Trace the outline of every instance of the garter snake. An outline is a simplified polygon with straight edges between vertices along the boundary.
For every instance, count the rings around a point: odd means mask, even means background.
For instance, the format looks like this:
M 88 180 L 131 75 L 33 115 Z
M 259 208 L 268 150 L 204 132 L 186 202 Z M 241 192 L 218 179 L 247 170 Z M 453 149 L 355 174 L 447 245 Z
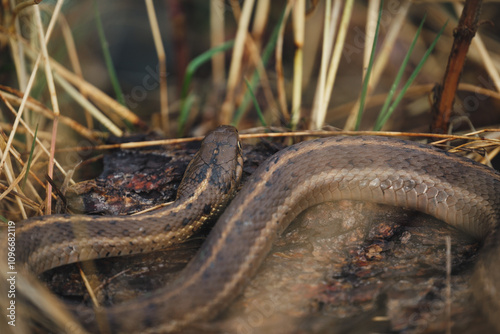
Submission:
M 361 136 L 322 138 L 293 145 L 277 153 L 261 165 L 223 212 L 200 250 L 174 282 L 156 292 L 109 308 L 96 310 L 96 315 L 107 322 L 108 328 L 117 333 L 153 333 L 174 331 L 197 320 L 212 318 L 233 300 L 256 272 L 275 239 L 301 211 L 321 202 L 344 199 L 361 200 L 404 207 L 424 212 L 485 241 L 485 247 L 476 268 L 475 293 L 486 300 L 484 308 L 493 320 L 500 311 L 500 270 L 488 271 L 488 264 L 500 262 L 500 254 L 497 228 L 500 221 L 500 173 L 470 160 L 428 146 L 401 140 Z M 185 174 L 177 199 L 172 206 L 143 215 L 131 217 L 100 217 L 59 215 L 34 218 L 25 222 L 16 232 L 20 253 L 18 260 L 37 273 L 64 264 L 88 259 L 151 251 L 185 239 L 205 220 L 218 214 L 230 199 L 242 172 L 242 163 L 237 132 L 233 127 L 224 126 L 207 135 Z M 84 324 L 94 332 L 96 323 Z

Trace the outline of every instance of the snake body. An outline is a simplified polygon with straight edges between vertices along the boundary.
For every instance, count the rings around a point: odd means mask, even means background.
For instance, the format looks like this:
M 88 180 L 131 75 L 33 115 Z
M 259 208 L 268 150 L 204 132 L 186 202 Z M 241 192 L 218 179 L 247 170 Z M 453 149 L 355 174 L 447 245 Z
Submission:
M 111 330 L 118 333 L 142 332 L 151 333 L 174 331 L 194 321 L 213 317 L 232 301 L 256 272 L 277 237 L 301 211 L 322 202 L 346 199 L 367 201 L 410 208 L 429 214 L 486 242 L 476 270 L 476 295 L 488 297 L 484 308 L 493 320 L 500 312 L 500 288 L 499 269 L 490 272 L 488 261 L 500 261 L 500 253 L 497 229 L 500 221 L 500 174 L 490 168 L 428 146 L 400 140 L 361 136 L 357 137 L 332 137 L 303 142 L 289 147 L 272 156 L 258 168 L 220 217 L 202 247 L 176 280 L 166 287 L 146 296 L 96 312 L 98 318 L 104 319 Z M 20 258 L 33 271 L 39 272 L 63 264 L 94 257 L 116 256 L 125 253 L 114 250 L 121 244 L 129 252 L 139 253 L 162 247 L 151 245 L 163 243 L 149 225 L 156 226 L 163 231 L 161 237 L 184 239 L 193 228 L 184 218 L 177 224 L 184 228 L 174 228 L 169 219 L 175 219 L 174 209 L 168 208 L 139 217 L 109 218 L 52 216 L 27 221 L 18 233 L 18 243 L 27 249 Z M 220 179 L 231 179 L 216 193 L 225 193 L 222 202 L 226 202 L 241 172 L 241 159 L 237 145 L 237 134 L 233 128 L 223 127 L 208 135 L 202 148 L 191 164 L 190 168 L 218 161 L 221 168 L 209 175 L 214 167 L 206 167 L 205 172 L 194 173 L 196 181 L 203 189 Z M 187 199 L 181 195 L 177 207 L 192 212 L 195 222 L 201 220 L 195 210 L 208 211 L 212 215 L 211 205 L 195 202 L 205 200 L 197 188 L 187 191 Z M 233 138 L 224 148 L 226 156 L 221 158 L 222 147 L 212 141 L 228 135 Z M 199 163 L 200 156 L 206 156 L 205 163 Z M 53 246 L 57 236 L 60 247 Z M 187 213 L 177 209 L 177 215 Z M 65 232 L 57 235 L 60 228 Z M 232 171 L 236 166 L 240 172 Z M 229 144 L 236 145 L 232 150 Z

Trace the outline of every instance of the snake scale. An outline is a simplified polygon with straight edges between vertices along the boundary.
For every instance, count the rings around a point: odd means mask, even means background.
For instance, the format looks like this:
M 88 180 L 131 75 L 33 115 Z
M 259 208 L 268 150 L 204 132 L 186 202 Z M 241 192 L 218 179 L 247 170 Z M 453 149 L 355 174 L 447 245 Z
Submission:
M 301 211 L 322 202 L 346 199 L 368 201 L 414 209 L 431 215 L 485 242 L 474 275 L 474 291 L 493 323 L 500 332 L 500 269 L 489 267 L 500 262 L 500 244 L 498 230 L 500 219 L 500 174 L 492 169 L 469 160 L 428 146 L 406 141 L 376 137 L 331 137 L 302 142 L 282 150 L 264 162 L 225 209 L 235 190 L 242 172 L 242 160 L 237 130 L 223 125 L 207 135 L 188 168 L 179 189 L 176 201 L 170 206 L 149 213 L 131 217 L 105 217 L 57 215 L 33 218 L 26 221 L 17 229 L 18 260 L 31 271 L 37 273 L 69 263 L 91 259 L 154 251 L 186 239 L 206 220 L 223 212 L 200 250 L 172 284 L 151 294 L 108 308 L 95 310 L 96 318 L 104 322 L 113 333 L 154 333 L 174 331 L 198 320 L 213 318 L 233 300 L 257 271 L 275 239 Z M 93 332 L 98 328 L 94 321 L 83 325 Z

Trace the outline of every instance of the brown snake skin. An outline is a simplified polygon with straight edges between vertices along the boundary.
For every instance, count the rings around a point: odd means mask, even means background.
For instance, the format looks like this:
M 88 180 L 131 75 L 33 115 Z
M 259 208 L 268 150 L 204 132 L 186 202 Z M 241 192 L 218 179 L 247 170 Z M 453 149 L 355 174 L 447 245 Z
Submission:
M 500 221 L 500 174 L 485 166 L 428 146 L 400 140 L 363 136 L 357 137 L 332 137 L 303 142 L 289 147 L 277 153 L 261 165 L 225 210 L 198 253 L 172 284 L 154 293 L 110 308 L 97 310 L 96 315 L 114 333 L 157 333 L 177 330 L 197 320 L 212 318 L 233 300 L 257 271 L 275 239 L 301 211 L 322 202 L 346 199 L 368 201 L 413 209 L 429 214 L 486 242 L 475 271 L 474 290 L 485 311 L 500 332 L 500 269 L 488 270 L 489 264 L 500 262 L 500 252 L 497 228 Z M 199 188 L 181 188 L 173 209 L 169 207 L 140 216 L 119 218 L 113 217 L 51 216 L 28 220 L 17 232 L 18 249 L 26 249 L 17 260 L 27 264 L 32 271 L 38 272 L 78 260 L 151 251 L 185 238 L 195 229 L 186 219 L 204 220 L 219 211 L 205 202 L 204 192 L 225 193 L 222 202 L 226 202 L 241 173 L 241 161 L 236 130 L 230 127 L 221 127 L 207 136 L 201 149 L 188 168 L 201 168 L 199 172 L 186 173 L 183 182 L 189 183 L 192 174 Z M 84 324 L 92 332 L 97 332 L 96 323 Z M 215 184 L 222 185 L 222 190 L 207 189 Z M 217 169 L 210 164 L 215 161 L 219 162 Z M 201 219 L 196 210 L 206 213 Z M 176 215 L 184 215 L 180 221 Z M 223 140 L 220 146 L 216 140 Z M 124 250 L 117 250 L 121 244 Z

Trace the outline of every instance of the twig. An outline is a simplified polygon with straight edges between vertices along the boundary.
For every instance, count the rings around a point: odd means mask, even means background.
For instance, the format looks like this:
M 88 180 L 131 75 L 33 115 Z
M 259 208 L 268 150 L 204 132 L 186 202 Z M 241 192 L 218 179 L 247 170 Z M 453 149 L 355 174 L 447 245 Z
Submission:
M 325 131 L 321 130 L 272 133 L 248 133 L 246 134 L 240 133 L 240 139 L 264 138 L 285 137 L 308 136 L 316 136 L 320 137 L 340 135 L 369 135 L 395 137 L 433 138 L 438 138 L 446 140 L 483 140 L 492 142 L 500 146 L 500 140 L 479 138 L 475 137 L 478 134 L 488 132 L 500 132 L 500 129 L 485 129 L 464 135 L 453 135 L 441 134 L 423 133 L 384 131 Z M 176 139 L 167 139 L 142 142 L 132 142 L 117 144 L 111 144 L 94 146 L 78 147 L 72 147 L 59 149 L 58 152 L 98 150 L 123 149 L 127 149 L 147 147 L 162 145 L 171 145 L 196 141 L 201 141 L 204 137 L 201 136 L 197 137 Z
M 451 49 L 445 74 L 443 80 L 442 86 L 437 89 L 435 97 L 435 101 L 432 107 L 432 114 L 433 118 L 431 126 L 431 132 L 444 133 L 448 133 L 449 122 L 458 85 L 469 47 L 477 29 L 482 0 L 467 0 L 463 10 L 457 27 L 454 32 L 454 41 Z

